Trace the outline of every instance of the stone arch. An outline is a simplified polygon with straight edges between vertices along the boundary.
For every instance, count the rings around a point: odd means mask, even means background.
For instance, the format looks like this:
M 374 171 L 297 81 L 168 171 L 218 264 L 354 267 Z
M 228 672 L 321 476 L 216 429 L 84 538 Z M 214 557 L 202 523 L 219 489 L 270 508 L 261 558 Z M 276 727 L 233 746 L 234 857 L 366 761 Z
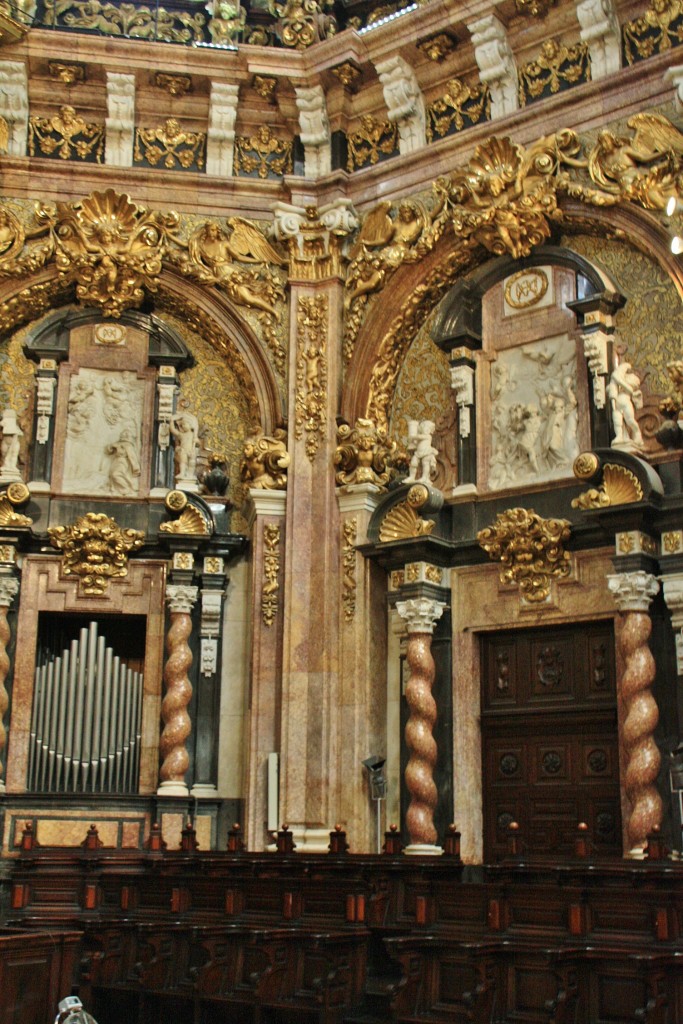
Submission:
M 398 375 L 413 338 L 427 317 L 457 281 L 484 263 L 491 263 L 501 258 L 489 257 L 485 250 L 469 241 L 458 246 L 449 232 L 445 232 L 434 249 L 418 263 L 401 266 L 372 303 L 358 334 L 344 385 L 341 407 L 342 416 L 350 423 L 365 415 L 384 427 L 388 423 L 391 400 Z M 679 294 L 683 297 L 683 265 L 671 252 L 669 234 L 652 214 L 630 203 L 607 207 L 589 207 L 574 201 L 562 201 L 563 227 L 628 242 L 655 260 L 671 279 Z M 546 247 L 539 246 L 531 259 L 543 261 Z

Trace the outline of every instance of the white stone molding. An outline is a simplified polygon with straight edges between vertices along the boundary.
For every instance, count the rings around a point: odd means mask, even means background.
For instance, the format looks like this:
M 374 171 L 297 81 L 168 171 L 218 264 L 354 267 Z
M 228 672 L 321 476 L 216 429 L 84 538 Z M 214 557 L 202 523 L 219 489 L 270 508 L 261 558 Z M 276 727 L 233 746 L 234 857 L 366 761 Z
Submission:
M 634 572 L 620 573 L 607 576 L 608 588 L 610 592 L 614 597 L 617 608 L 620 612 L 648 612 L 651 601 L 656 596 L 660 589 L 660 583 L 654 575 L 639 570 Z
M 132 166 L 135 123 L 135 75 L 107 72 L 107 116 L 105 120 L 106 137 L 105 160 L 106 165 L 126 167 Z
M 664 74 L 664 82 L 674 87 L 674 100 L 676 109 L 679 114 L 683 113 L 683 65 L 675 65 L 666 70 Z
M 0 576 L 0 608 L 10 609 L 14 598 L 19 591 L 20 585 L 19 580 L 13 577 L 5 576 Z
M 203 676 L 212 677 L 217 672 L 218 656 L 218 638 L 202 636 L 200 646 L 200 670 Z
M 481 81 L 489 87 L 491 98 L 491 118 L 496 119 L 519 109 L 518 82 L 517 68 L 504 26 L 493 13 L 471 23 L 467 26 L 471 34 Z
M 166 600 L 171 614 L 190 614 L 198 596 L 198 588 L 194 586 L 172 584 L 168 584 L 166 588 Z
M 396 602 L 396 611 L 406 623 L 408 633 L 432 633 L 437 622 L 442 616 L 446 603 L 423 597 Z
M 388 112 L 388 120 L 397 124 L 399 135 L 399 152 L 403 154 L 413 152 L 424 147 L 426 143 L 426 117 L 425 102 L 413 69 L 401 56 L 395 55 L 375 65 L 383 90 Z
M 56 384 L 56 377 L 36 377 L 36 440 L 38 444 L 46 444 L 49 436 L 50 420 L 52 416 L 54 407 L 54 392 Z
M 27 139 L 29 108 L 26 67 L 23 62 L 7 61 L 2 60 L 0 64 L 0 115 L 8 123 L 9 135 L 7 146 L 7 156 L 25 157 L 27 150 Z
M 202 589 L 201 594 L 201 608 L 200 635 L 204 637 L 218 637 L 220 634 L 221 622 L 222 604 L 224 593 L 222 589 Z
M 287 490 L 273 490 L 250 488 L 248 497 L 243 506 L 243 514 L 247 522 L 249 531 L 251 531 L 257 518 L 267 516 L 284 517 L 286 510 Z
M 595 408 L 600 410 L 604 408 L 606 403 L 606 378 L 609 373 L 608 352 L 608 343 L 613 337 L 600 330 L 588 333 L 582 334 L 584 353 L 588 366 L 593 378 L 593 396 Z
M 678 677 L 683 677 L 683 572 L 659 577 L 662 587 L 664 599 L 671 616 L 671 623 L 675 631 L 675 637 L 677 668 Z
M 206 165 L 206 174 L 229 178 L 233 175 L 233 164 L 235 129 L 238 101 L 239 86 L 234 84 L 211 82 L 211 89 L 209 123 L 207 134 Z
M 577 0 L 576 5 L 577 17 L 581 26 L 580 39 L 588 45 L 591 62 L 591 79 L 597 80 L 618 72 L 621 67 L 621 31 L 615 8 L 614 0 Z
M 158 417 L 158 437 L 157 441 L 159 450 L 163 451 L 167 450 L 170 444 L 170 424 L 174 411 L 174 401 L 176 393 L 178 389 L 176 384 L 161 383 L 157 383 Z
M 360 220 L 351 200 L 346 198 L 339 197 L 319 208 L 320 220 L 326 230 L 333 234 L 342 236 L 352 233 L 360 224 Z
M 471 430 L 471 409 L 474 404 L 474 381 L 475 373 L 474 368 L 466 365 L 451 366 L 451 386 L 455 393 L 455 397 L 459 412 L 459 431 L 461 439 L 469 437 Z
M 295 86 L 296 104 L 299 111 L 299 124 L 301 141 L 304 147 L 304 173 L 306 178 L 315 178 L 331 173 L 331 131 L 327 111 L 325 95 L 321 85 L 305 88 Z

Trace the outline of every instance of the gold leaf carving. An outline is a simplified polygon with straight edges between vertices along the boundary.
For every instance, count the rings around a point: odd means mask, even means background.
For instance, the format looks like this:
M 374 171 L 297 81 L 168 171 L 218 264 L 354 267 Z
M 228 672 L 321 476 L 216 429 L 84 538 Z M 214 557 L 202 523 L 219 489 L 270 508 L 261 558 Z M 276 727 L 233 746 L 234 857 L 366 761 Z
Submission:
M 293 168 L 293 142 L 278 138 L 268 125 L 261 125 L 255 134 L 250 136 L 236 136 L 235 143 L 234 167 L 236 173 L 242 173 L 251 176 L 255 175 L 262 179 L 291 173 Z
M 406 501 L 393 507 L 382 520 L 379 531 L 379 540 L 383 543 L 403 539 L 407 539 L 430 535 L 435 527 L 435 520 L 422 520 L 413 507 Z
M 246 441 L 240 469 L 242 481 L 251 488 L 260 489 L 287 489 L 287 470 L 290 464 L 290 457 L 286 447 L 286 432 L 278 427 L 272 437 L 261 434 Z
M 356 554 L 355 547 L 357 539 L 357 518 L 353 517 L 343 522 L 343 537 L 342 548 L 343 566 L 342 589 L 342 600 L 345 621 L 349 622 L 353 620 L 356 608 L 356 591 L 357 587 L 356 576 Z
M 208 535 L 210 531 L 204 515 L 195 506 L 188 504 L 177 519 L 161 523 L 159 528 L 161 532 L 172 534 L 197 535 Z
M 11 500 L 7 491 L 0 495 L 0 528 L 30 527 L 34 522 L 30 517 L 17 512 L 14 507 L 15 503 Z
M 29 117 L 28 145 L 29 155 L 36 156 L 36 148 L 42 156 L 57 157 L 63 160 L 92 158 L 98 163 L 102 163 L 104 154 L 104 125 L 89 123 L 70 105 L 60 107 L 58 113 L 49 118 L 37 117 Z
M 590 65 L 588 43 L 580 42 L 572 46 L 568 46 L 554 39 L 549 39 L 544 42 L 537 57 L 523 65 L 519 71 L 519 98 L 522 105 L 545 96 L 556 94 L 562 86 L 572 85 L 590 80 Z
M 126 1 L 118 5 L 100 0 L 45 0 L 45 11 L 42 22 L 47 26 L 92 31 L 115 37 L 130 36 L 140 39 L 180 43 L 199 42 L 203 40 L 203 28 L 206 24 L 205 13 L 182 11 L 167 11 L 164 7 L 143 5 Z
M 193 132 L 185 130 L 176 118 L 168 118 L 163 124 L 150 128 L 136 128 L 133 163 L 147 163 L 153 167 L 162 163 L 167 170 L 179 169 L 184 170 L 194 169 L 201 170 L 204 165 L 206 140 L 206 134 L 201 132 Z
M 623 43 L 626 60 L 630 64 L 649 57 L 656 53 L 662 53 L 683 42 L 683 0 L 651 0 L 650 6 L 644 15 L 624 24 L 623 29 Z
M 366 419 L 359 419 L 353 428 L 344 423 L 338 428 L 337 435 L 338 444 L 334 458 L 334 464 L 338 469 L 335 476 L 337 484 L 346 485 L 370 483 L 384 489 L 392 477 L 391 458 L 396 450 L 396 443 L 389 440 L 386 431 L 377 429 L 371 421 Z
M 513 508 L 499 514 L 493 526 L 482 530 L 477 535 L 478 542 L 491 559 L 502 563 L 500 575 L 501 582 L 517 585 L 524 599 L 530 602 L 542 602 L 549 597 L 551 580 L 566 577 L 570 572 L 570 555 L 564 549 L 564 542 L 570 538 L 570 523 L 563 519 L 543 519 L 531 509 Z
M 327 365 L 326 348 L 328 328 L 328 299 L 326 295 L 299 298 L 297 310 L 297 347 L 295 417 L 295 436 L 299 439 L 306 435 L 306 452 L 310 460 L 314 460 L 322 439 L 326 417 L 327 389 Z
M 627 468 L 617 464 L 607 463 L 603 468 L 601 485 L 597 488 L 591 488 L 572 500 L 572 507 L 582 509 L 599 508 L 636 502 L 642 500 L 643 496 L 642 486 L 633 472 Z
M 125 577 L 128 572 L 128 554 L 142 546 L 144 539 L 142 532 L 129 528 L 121 528 L 114 519 L 103 513 L 89 512 L 75 520 L 71 526 L 57 526 L 48 528 L 51 544 L 62 552 L 62 572 L 64 576 L 77 575 L 84 593 L 101 597 L 112 579 Z
M 491 99 L 488 86 L 480 84 L 469 86 L 458 78 L 453 78 L 449 82 L 445 93 L 429 105 L 427 112 L 428 118 L 426 132 L 428 141 L 432 141 L 435 137 L 443 137 L 454 131 L 460 131 L 466 126 L 473 125 L 490 118 Z
M 262 588 L 261 610 L 264 624 L 268 627 L 272 626 L 278 609 L 278 598 L 279 584 L 278 577 L 280 566 L 280 526 L 276 524 L 266 523 L 264 527 L 264 582 Z
M 389 156 L 398 150 L 399 138 L 397 125 L 390 121 L 380 121 L 371 114 L 361 116 L 358 129 L 349 133 L 347 137 L 348 148 L 347 169 L 349 173 L 366 165 L 375 165 L 382 156 Z

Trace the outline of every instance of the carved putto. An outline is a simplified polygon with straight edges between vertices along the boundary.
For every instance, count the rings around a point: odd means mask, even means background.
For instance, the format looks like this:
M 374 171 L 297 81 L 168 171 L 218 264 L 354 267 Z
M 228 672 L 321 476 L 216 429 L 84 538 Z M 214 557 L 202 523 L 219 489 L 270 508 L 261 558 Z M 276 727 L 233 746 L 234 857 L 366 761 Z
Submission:
M 246 441 L 244 452 L 244 456 L 240 466 L 241 480 L 251 488 L 285 490 L 287 485 L 287 472 L 290 462 L 290 457 L 286 447 L 286 431 L 277 427 L 271 436 L 260 434 Z
M 131 528 L 121 528 L 114 519 L 103 513 L 88 512 L 84 516 L 78 517 L 71 526 L 57 526 L 48 528 L 51 544 L 62 552 L 62 572 L 64 576 L 74 575 L 79 578 L 84 593 L 99 596 L 103 595 L 111 579 L 122 578 L 128 574 L 128 555 L 142 546 L 145 534 Z
M 337 433 L 338 444 L 334 458 L 334 464 L 337 468 L 335 478 L 338 485 L 372 484 L 384 490 L 391 479 L 393 474 L 391 459 L 397 448 L 396 443 L 390 439 L 384 429 L 376 427 L 370 419 L 358 419 L 354 427 L 344 424 L 339 427 Z
M 524 599 L 529 602 L 543 602 L 549 597 L 551 580 L 566 577 L 570 572 L 570 554 L 564 550 L 564 543 L 570 538 L 570 523 L 563 519 L 543 519 L 531 509 L 513 508 L 499 514 L 493 526 L 482 530 L 477 535 L 478 542 L 492 560 L 502 563 L 500 575 L 501 582 L 517 585 Z

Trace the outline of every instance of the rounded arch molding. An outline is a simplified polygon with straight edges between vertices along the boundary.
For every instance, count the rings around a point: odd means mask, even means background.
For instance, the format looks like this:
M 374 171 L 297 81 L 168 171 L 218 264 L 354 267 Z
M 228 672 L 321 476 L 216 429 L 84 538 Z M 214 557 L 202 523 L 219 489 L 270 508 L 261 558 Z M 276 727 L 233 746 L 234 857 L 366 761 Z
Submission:
M 230 302 L 216 288 L 206 288 L 165 268 L 159 276 L 157 293 L 148 296 L 143 309 L 161 317 L 166 313 L 180 319 L 193 331 L 199 334 L 229 365 L 245 391 L 254 427 L 259 425 L 268 434 L 283 421 L 284 414 L 281 390 L 274 371 L 265 352 L 265 342 L 261 342 L 256 333 Z M 5 280 L 0 287 L 0 334 L 4 336 L 43 317 L 52 311 L 74 303 L 73 287 L 64 285 L 55 267 L 47 267 L 35 274 Z
M 432 251 L 419 263 L 402 266 L 392 277 L 385 288 L 375 297 L 358 334 L 347 373 L 342 396 L 341 414 L 351 424 L 361 417 L 368 417 L 381 426 L 388 426 L 394 390 L 403 362 L 415 336 L 425 320 L 459 280 L 470 273 L 485 279 L 490 271 L 484 265 L 504 264 L 507 258 L 490 255 L 483 247 L 468 241 L 458 245 L 452 235 L 444 235 Z M 563 214 L 562 228 L 569 233 L 585 233 L 631 244 L 656 261 L 672 282 L 683 299 L 683 263 L 671 253 L 669 235 L 653 215 L 629 203 L 602 208 L 565 200 L 559 205 Z M 536 247 L 526 265 L 542 263 L 556 247 L 551 239 L 547 245 Z

